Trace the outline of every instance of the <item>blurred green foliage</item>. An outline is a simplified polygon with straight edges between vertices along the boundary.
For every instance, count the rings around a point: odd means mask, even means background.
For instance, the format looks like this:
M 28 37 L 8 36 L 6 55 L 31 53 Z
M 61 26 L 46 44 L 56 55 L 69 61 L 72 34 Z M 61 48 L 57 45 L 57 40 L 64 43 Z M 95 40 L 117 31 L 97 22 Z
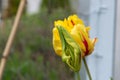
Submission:
M 19 4 L 20 0 L 8 0 L 8 7 L 4 13 L 3 15 L 6 17 L 10 17 L 15 15 L 17 11 Z
M 57 8 L 62 7 L 63 8 L 70 7 L 69 0 L 43 0 L 42 6 L 44 7 L 51 8 Z
M 11 48 L 10 55 L 7 62 L 3 76 L 3 80 L 72 80 L 74 79 L 74 75 L 65 64 L 61 61 L 60 57 L 56 56 L 53 50 L 52 45 L 52 35 L 53 21 L 58 19 L 62 19 L 72 13 L 62 8 L 60 8 L 54 9 L 52 13 L 50 14 L 47 13 L 47 9 L 45 8 L 43 8 L 41 12 L 35 15 L 23 15 L 20 22 L 18 31 L 17 31 L 15 39 L 12 47 Z M 14 17 L 5 21 L 5 26 L 1 28 L 0 29 L 0 56 L 2 56 L 2 53 L 4 48 L 9 34 L 12 27 L 12 22 L 13 24 Z
M 9 5 L 8 9 L 9 7 L 8 11 L 10 15 L 15 14 L 16 14 L 16 13 L 20 0 L 9 0 Z
M 70 12 L 70 5 L 69 0 L 42 0 L 42 8 L 46 8 L 47 9 L 47 13 L 52 13 L 54 9 L 61 8 L 62 8 Z M 5 14 L 6 14 L 6 17 L 10 17 L 16 14 L 17 10 L 17 9 L 19 5 L 20 0 L 8 0 L 9 5 L 8 6 L 7 10 Z M 25 14 L 25 9 L 24 12 Z

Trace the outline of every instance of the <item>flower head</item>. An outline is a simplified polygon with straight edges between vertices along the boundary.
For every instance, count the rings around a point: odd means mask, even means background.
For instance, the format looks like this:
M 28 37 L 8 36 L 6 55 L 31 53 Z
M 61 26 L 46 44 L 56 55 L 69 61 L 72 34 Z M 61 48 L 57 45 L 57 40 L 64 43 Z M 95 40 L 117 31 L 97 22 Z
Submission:
M 63 60 L 64 61 L 75 71 L 79 69 L 80 67 L 79 68 L 75 66 L 78 66 L 81 62 L 81 58 L 86 56 L 90 54 L 91 54 L 94 49 L 94 46 L 97 40 L 97 38 L 91 39 L 90 38 L 89 33 L 90 27 L 86 27 L 81 19 L 76 15 L 72 15 L 67 18 L 67 19 L 55 21 L 55 27 L 53 29 L 53 47 L 57 55 L 61 56 Z

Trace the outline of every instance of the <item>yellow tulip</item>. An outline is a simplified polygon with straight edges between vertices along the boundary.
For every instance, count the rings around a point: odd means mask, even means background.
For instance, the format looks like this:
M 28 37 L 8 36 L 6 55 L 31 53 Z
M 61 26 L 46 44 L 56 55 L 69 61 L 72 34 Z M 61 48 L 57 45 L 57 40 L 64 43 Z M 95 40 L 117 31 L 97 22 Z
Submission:
M 62 46 L 59 34 L 56 28 L 57 26 L 61 26 L 65 28 L 71 35 L 79 45 L 80 49 L 81 47 L 82 53 L 82 57 L 86 56 L 90 54 L 91 54 L 94 49 L 94 46 L 97 40 L 97 38 L 91 39 L 90 40 L 89 33 L 90 27 L 85 27 L 85 26 L 82 20 L 78 17 L 76 16 L 78 15 L 71 15 L 73 16 L 69 16 L 68 19 L 64 19 L 63 21 L 61 20 L 55 21 L 55 28 L 53 30 L 53 46 L 56 53 L 57 54 L 60 56 L 62 56 Z
M 82 57 L 84 57 L 92 53 L 94 49 L 95 44 L 97 40 L 97 38 L 91 39 L 90 38 L 89 33 L 90 27 L 86 27 L 81 19 L 76 15 L 72 15 L 67 18 L 67 19 L 55 21 L 54 27 L 55 26 L 53 29 L 53 47 L 55 51 L 56 54 L 62 57 L 63 61 L 64 61 L 75 71 L 79 69 L 80 68 L 76 67 L 76 64 L 73 63 L 77 62 L 78 65 L 78 63 L 80 61 L 77 61 L 76 62 L 76 58 L 77 58 L 77 60 L 80 60 L 81 60 Z M 75 58 L 76 55 L 77 54 L 77 57 L 76 57 Z M 79 59 L 78 59 L 78 57 L 81 58 Z M 74 51 L 77 51 L 77 53 L 76 52 Z

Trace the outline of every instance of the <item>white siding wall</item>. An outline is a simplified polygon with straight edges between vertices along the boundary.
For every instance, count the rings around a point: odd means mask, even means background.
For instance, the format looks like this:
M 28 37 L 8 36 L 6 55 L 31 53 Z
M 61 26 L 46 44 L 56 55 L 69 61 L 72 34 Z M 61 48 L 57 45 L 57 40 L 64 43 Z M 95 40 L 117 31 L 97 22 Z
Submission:
M 92 55 L 88 56 L 87 58 L 90 70 L 92 74 L 93 80 L 110 80 L 111 77 L 113 77 L 113 64 L 114 48 L 114 38 L 115 22 L 115 0 L 79 0 L 79 8 L 77 12 L 78 12 L 79 16 L 85 20 L 86 24 L 91 26 L 91 35 L 92 39 L 94 37 L 98 37 L 98 39 L 99 39 L 97 44 L 95 50 Z M 89 80 L 88 78 L 87 80 Z
M 115 58 L 114 63 L 114 80 L 120 80 L 120 0 L 117 0 L 116 4 L 117 2 L 117 6 L 115 7 L 117 7 L 116 12 L 117 10 L 116 15 L 116 30 L 115 35 L 116 33 L 115 40 L 115 55 L 114 60 Z
M 113 65 L 112 67 L 113 62 L 114 46 L 114 38 L 115 22 L 114 24 L 115 16 L 115 0 L 91 0 L 91 11 L 90 20 L 90 24 L 93 30 L 91 30 L 91 32 L 92 36 L 96 36 L 100 39 L 99 40 L 97 44 L 95 54 L 94 52 L 93 57 L 90 57 L 92 58 L 90 59 L 95 58 L 94 60 L 95 64 L 93 65 L 96 65 L 96 70 L 93 70 L 92 60 L 90 62 L 92 66 L 92 67 L 90 67 L 92 71 L 96 71 L 94 76 L 97 78 L 93 80 L 109 80 L 113 75 L 112 76 Z

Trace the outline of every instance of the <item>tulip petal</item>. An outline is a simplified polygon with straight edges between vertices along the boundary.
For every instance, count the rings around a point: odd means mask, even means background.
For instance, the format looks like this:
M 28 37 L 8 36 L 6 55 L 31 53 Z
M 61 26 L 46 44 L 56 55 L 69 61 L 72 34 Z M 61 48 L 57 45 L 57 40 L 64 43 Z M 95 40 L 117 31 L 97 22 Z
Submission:
M 55 51 L 56 54 L 60 56 L 62 56 L 62 47 L 59 35 L 57 28 L 54 28 L 53 31 L 53 47 Z
M 79 46 L 76 42 L 71 36 L 63 27 L 59 26 L 57 28 L 59 32 L 60 38 L 62 45 L 62 60 L 67 63 L 70 68 L 75 71 L 79 71 L 81 64 L 81 51 Z

